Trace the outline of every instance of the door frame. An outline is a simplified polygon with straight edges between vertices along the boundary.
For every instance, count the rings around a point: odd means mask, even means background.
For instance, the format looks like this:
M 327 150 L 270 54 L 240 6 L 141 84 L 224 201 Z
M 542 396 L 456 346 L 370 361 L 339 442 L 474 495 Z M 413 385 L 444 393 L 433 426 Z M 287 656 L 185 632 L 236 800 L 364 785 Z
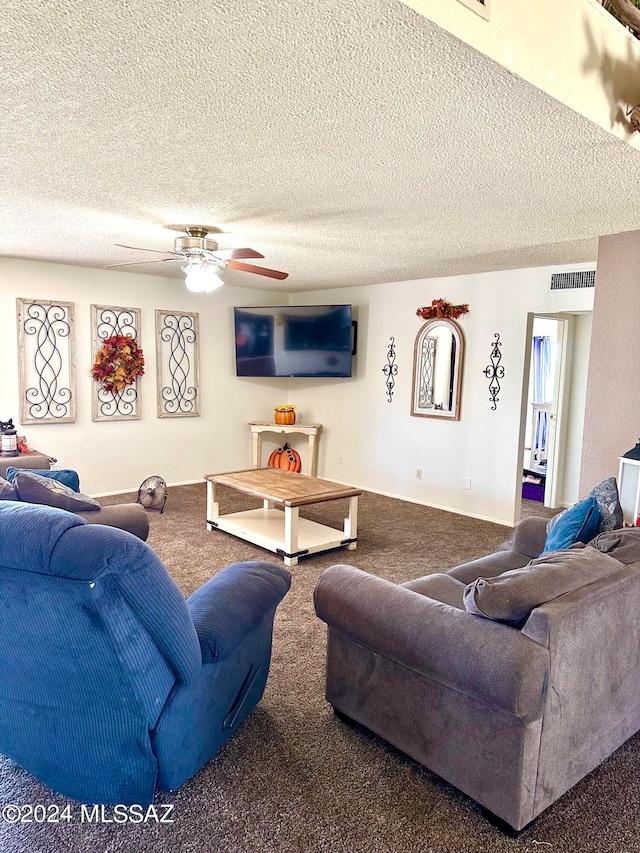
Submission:
M 547 471 L 545 487 L 544 507 L 556 508 L 558 495 L 562 493 L 564 470 L 563 462 L 567 439 L 567 413 L 570 390 L 570 380 L 572 365 L 572 345 L 575 319 L 573 315 L 567 313 L 529 312 L 527 316 L 526 337 L 519 446 L 518 491 L 519 496 L 518 507 L 522 494 L 522 463 L 527 436 L 526 430 L 529 402 L 529 393 L 534 321 L 536 317 L 558 321 L 558 346 L 554 380 L 554 395 L 557 399 L 556 413 L 550 416 L 555 422 L 552 452 L 547 460 Z

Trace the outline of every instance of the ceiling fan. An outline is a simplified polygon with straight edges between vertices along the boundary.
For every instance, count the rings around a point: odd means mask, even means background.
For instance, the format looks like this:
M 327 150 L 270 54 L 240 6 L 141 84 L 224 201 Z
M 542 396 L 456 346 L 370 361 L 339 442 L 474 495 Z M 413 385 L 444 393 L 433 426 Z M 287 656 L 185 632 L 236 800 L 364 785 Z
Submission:
M 187 235 L 175 238 L 173 250 L 164 251 L 118 244 L 119 247 L 141 251 L 153 252 L 167 256 L 158 259 L 109 264 L 105 268 L 154 263 L 180 263 L 185 275 L 186 288 L 194 292 L 209 292 L 224 284 L 218 272 L 225 268 L 234 269 L 281 280 L 287 278 L 288 273 L 240 262 L 245 259 L 264 258 L 262 254 L 250 248 L 220 250 L 216 241 L 206 236 L 214 228 L 203 226 L 188 226 L 183 228 Z

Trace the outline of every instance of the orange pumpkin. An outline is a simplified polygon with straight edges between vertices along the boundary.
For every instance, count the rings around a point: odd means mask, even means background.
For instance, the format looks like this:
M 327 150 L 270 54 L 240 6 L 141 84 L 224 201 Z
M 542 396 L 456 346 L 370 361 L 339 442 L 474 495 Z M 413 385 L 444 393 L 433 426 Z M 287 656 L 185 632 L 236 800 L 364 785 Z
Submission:
M 279 411 L 277 410 L 274 412 L 275 416 L 275 423 L 283 425 L 290 425 L 295 424 L 296 414 L 294 410 L 286 411 Z
M 279 450 L 274 450 L 270 455 L 268 461 L 268 467 L 279 467 Z
M 301 458 L 298 452 L 292 449 L 287 442 L 283 447 L 276 449 L 269 455 L 268 466 L 291 471 L 298 474 L 301 470 Z

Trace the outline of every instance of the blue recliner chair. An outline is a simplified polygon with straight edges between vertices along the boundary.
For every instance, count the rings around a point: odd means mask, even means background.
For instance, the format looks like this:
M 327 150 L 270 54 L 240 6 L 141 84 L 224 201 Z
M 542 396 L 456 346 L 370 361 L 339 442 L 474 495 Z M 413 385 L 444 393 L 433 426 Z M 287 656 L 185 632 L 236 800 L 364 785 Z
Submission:
M 17 502 L 0 502 L 0 751 L 58 792 L 86 803 L 151 805 L 156 789 L 174 790 L 193 775 L 223 746 L 262 697 L 270 664 L 273 623 L 276 607 L 290 587 L 291 575 L 282 567 L 266 562 L 237 563 L 220 571 L 185 601 L 154 550 L 131 534 L 112 527 L 88 524 L 84 519 L 63 510 Z

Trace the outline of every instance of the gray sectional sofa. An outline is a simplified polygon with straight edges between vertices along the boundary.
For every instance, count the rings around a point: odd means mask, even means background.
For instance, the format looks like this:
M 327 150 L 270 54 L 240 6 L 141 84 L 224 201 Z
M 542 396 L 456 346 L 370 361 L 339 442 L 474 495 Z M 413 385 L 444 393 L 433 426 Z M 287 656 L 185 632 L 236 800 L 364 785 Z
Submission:
M 520 830 L 603 761 L 640 728 L 640 529 L 605 531 L 586 546 L 581 544 L 537 558 L 545 544 L 547 519 L 528 518 L 517 526 L 512 549 L 399 585 L 346 565 L 331 566 L 319 579 L 315 593 L 316 614 L 328 624 L 326 698 L 337 712 L 366 726 L 477 801 L 515 830 Z

